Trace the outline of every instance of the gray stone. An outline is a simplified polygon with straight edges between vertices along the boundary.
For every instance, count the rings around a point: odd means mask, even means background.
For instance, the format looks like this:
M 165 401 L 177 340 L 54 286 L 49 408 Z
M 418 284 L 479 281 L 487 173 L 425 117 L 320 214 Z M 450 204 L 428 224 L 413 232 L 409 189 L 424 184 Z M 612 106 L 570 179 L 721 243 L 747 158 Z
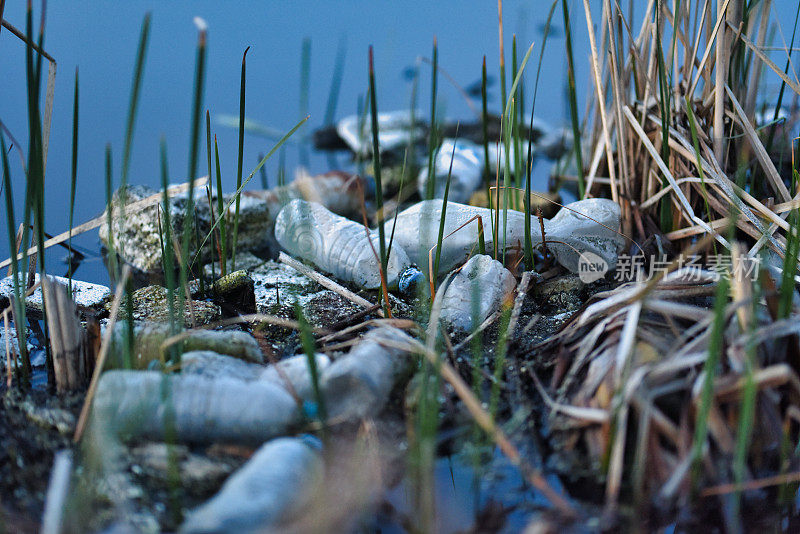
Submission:
M 254 281 L 254 289 L 257 312 L 265 314 L 292 316 L 295 301 L 304 307 L 313 296 L 322 290 L 321 286 L 287 265 L 273 261 L 267 261 L 250 271 L 250 276 Z
M 112 296 L 109 287 L 77 280 L 72 280 L 72 299 L 79 308 L 98 308 Z M 7 306 L 14 293 L 13 280 L 12 275 L 0 280 L 0 306 Z M 41 314 L 43 310 L 42 290 L 39 286 L 25 301 L 27 308 Z M 62 277 L 47 275 L 49 280 L 67 287 L 70 280 Z M 34 283 L 39 282 L 39 274 L 35 274 Z M 25 288 L 21 286 L 19 291 L 24 294 Z
M 239 251 L 263 251 L 268 254 L 277 250 L 273 235 L 273 224 L 276 216 L 284 204 L 295 198 L 304 198 L 325 204 L 337 213 L 350 214 L 357 213 L 361 201 L 355 193 L 359 179 L 344 173 L 328 173 L 317 176 L 301 176 L 287 186 L 265 191 L 245 191 L 240 195 L 238 246 Z M 112 200 L 112 221 L 110 231 L 107 223 L 99 227 L 100 239 L 108 249 L 113 248 L 124 260 L 140 270 L 154 272 L 162 270 L 161 238 L 159 234 L 158 203 L 139 210 L 126 210 L 122 217 L 121 193 L 118 189 Z M 197 229 L 201 242 L 211 229 L 211 212 L 205 188 L 196 188 L 193 197 L 196 213 Z M 183 232 L 188 192 L 170 198 L 169 207 L 173 236 L 179 237 Z M 125 191 L 126 204 L 154 195 L 158 192 L 145 186 L 129 186 Z M 201 253 L 201 261 L 207 261 L 218 254 L 213 246 L 213 239 L 209 238 Z M 232 229 L 235 210 L 233 203 L 226 212 L 226 222 L 228 229 Z M 190 248 L 193 257 L 199 244 L 195 239 L 196 233 L 191 231 L 192 241 Z M 212 192 L 212 202 L 216 216 L 217 207 L 216 192 Z M 226 207 L 234 195 L 223 195 L 223 202 Z M 232 239 L 232 231 L 228 231 L 228 240 Z
M 169 321 L 168 290 L 161 286 L 153 285 L 136 290 L 132 295 L 133 305 L 133 320 L 138 321 L 144 321 L 165 323 Z M 199 300 L 188 301 L 184 300 L 183 326 L 188 327 L 205 325 L 219 319 L 221 315 L 221 308 L 215 304 L 207 301 Z M 173 296 L 176 318 L 180 321 L 179 298 L 176 292 Z M 126 306 L 120 306 L 118 322 L 128 317 Z M 107 301 L 106 308 L 110 311 L 112 304 Z

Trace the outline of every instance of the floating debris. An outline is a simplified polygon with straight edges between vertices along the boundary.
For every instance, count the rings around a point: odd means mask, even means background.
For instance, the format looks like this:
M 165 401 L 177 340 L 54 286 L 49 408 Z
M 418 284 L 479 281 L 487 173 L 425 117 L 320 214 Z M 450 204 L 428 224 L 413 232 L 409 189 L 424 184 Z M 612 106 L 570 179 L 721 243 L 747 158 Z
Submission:
M 400 111 L 386 112 L 379 113 L 377 119 L 379 132 L 378 137 L 379 147 L 382 152 L 392 151 L 424 139 L 427 134 L 427 129 L 422 123 L 416 122 L 413 125 L 411 121 L 412 113 L 409 109 Z M 340 120 L 336 127 L 338 135 L 354 153 L 367 156 L 372 155 L 372 128 L 371 121 L 357 115 L 351 115 Z

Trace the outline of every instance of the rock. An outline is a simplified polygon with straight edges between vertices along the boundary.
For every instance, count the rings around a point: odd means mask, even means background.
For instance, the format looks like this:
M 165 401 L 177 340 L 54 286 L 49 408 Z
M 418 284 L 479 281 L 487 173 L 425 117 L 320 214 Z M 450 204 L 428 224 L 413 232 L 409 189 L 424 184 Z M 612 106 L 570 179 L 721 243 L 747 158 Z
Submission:
M 180 445 L 168 445 L 164 443 L 149 442 L 131 449 L 131 455 L 135 470 L 141 470 L 142 475 L 158 481 L 162 484 L 166 484 L 170 482 L 169 478 L 171 455 L 176 463 L 180 474 L 181 484 L 196 494 L 205 494 L 218 488 L 234 469 L 228 462 L 218 461 L 190 452 L 186 446 Z
M 449 282 L 441 299 L 441 320 L 460 332 L 470 332 L 497 310 L 506 299 L 510 298 L 516 285 L 516 280 L 510 271 L 502 266 L 500 262 L 487 255 L 475 255 L 459 270 L 449 276 Z M 474 317 L 473 309 L 478 312 Z M 473 295 L 477 302 L 473 303 Z
M 227 480 L 218 494 L 209 501 L 189 513 L 179 532 L 184 533 L 225 533 L 229 532 L 248 533 L 278 531 L 280 524 L 286 522 L 298 514 L 310 501 L 315 487 L 323 473 L 323 463 L 315 437 L 299 438 L 279 438 L 264 444 L 242 468 L 237 471 Z
M 167 302 L 168 292 L 166 288 L 154 285 L 139 289 L 133 293 L 133 320 L 138 321 L 158 322 L 163 323 L 169 322 L 169 307 Z M 204 325 L 219 319 L 222 312 L 220 307 L 210 302 L 199 300 L 192 300 L 191 303 L 184 301 L 183 323 L 185 327 L 189 328 L 195 325 Z M 122 305 L 119 310 L 118 322 L 127 318 L 126 306 Z M 174 298 L 174 305 L 176 316 L 180 316 L 179 303 L 179 298 L 176 291 Z M 107 303 L 106 308 L 110 311 L 112 303 Z
M 72 299 L 80 309 L 98 308 L 112 296 L 109 287 L 77 280 L 72 281 Z M 0 307 L 5 307 L 9 305 L 10 299 L 14 294 L 12 275 L 0 280 Z M 43 311 L 42 289 L 39 287 L 25 300 L 27 308 L 41 315 Z M 47 275 L 51 281 L 68 287 L 69 280 L 62 277 Z M 34 283 L 39 282 L 39 274 L 35 274 Z M 20 286 L 20 290 L 23 294 L 26 290 Z
M 560 312 L 573 310 L 577 308 L 582 304 L 581 293 L 584 289 L 585 285 L 578 276 L 572 275 L 565 275 L 556 277 L 552 279 L 535 285 L 533 289 L 533 296 L 541 300 L 544 305 L 552 307 Z
M 363 311 L 363 308 L 346 299 L 333 291 L 329 290 L 323 290 L 310 296 L 303 309 L 303 313 L 311 325 L 320 328 L 329 328 L 338 323 L 347 319 L 357 313 Z
M 239 313 L 247 314 L 256 312 L 256 308 L 254 292 L 254 281 L 248 274 L 246 270 L 239 270 L 218 279 L 213 283 L 209 293 L 217 302 L 221 302 L 229 307 Z
M 354 214 L 360 209 L 360 198 L 355 193 L 360 179 L 347 173 L 334 172 L 316 176 L 302 176 L 287 186 L 265 191 L 243 191 L 240 197 L 238 247 L 240 251 L 261 251 L 268 254 L 277 250 L 272 231 L 275 218 L 285 203 L 296 198 L 304 198 L 322 203 L 337 213 Z M 162 270 L 161 245 L 159 230 L 157 203 L 140 210 L 127 210 L 122 218 L 121 201 L 122 192 L 118 190 L 113 196 L 111 234 L 107 224 L 103 224 L 99 231 L 101 240 L 108 249 L 113 248 L 121 258 L 142 271 L 157 272 Z M 194 194 L 197 228 L 201 241 L 211 229 L 211 214 L 205 188 L 196 188 Z M 170 198 L 169 207 L 174 236 L 182 236 L 188 192 Z M 126 202 L 131 203 L 158 193 L 145 186 L 129 186 L 125 191 Z M 201 253 L 201 260 L 206 261 L 217 255 L 210 238 Z M 226 212 L 227 228 L 232 228 L 235 203 Z M 191 249 L 193 255 L 199 244 L 195 241 L 196 235 L 193 231 Z M 224 195 L 223 200 L 226 206 L 234 195 Z M 216 212 L 216 193 L 212 193 L 212 203 Z
M 254 291 L 257 311 L 264 314 L 279 315 L 286 317 L 293 317 L 295 301 L 304 307 L 313 296 L 322 290 L 321 286 L 287 265 L 270 260 L 253 269 L 250 273 L 250 277 L 254 280 Z
M 346 355 L 336 360 L 321 374 L 321 386 L 329 416 L 334 419 L 350 420 L 374 416 L 381 410 L 386 403 L 395 385 L 406 375 L 413 364 L 412 356 L 406 350 L 382 344 L 383 339 L 396 343 L 413 343 L 412 339 L 402 331 L 393 327 L 381 327 L 369 331 L 360 342 Z
M 236 269 L 249 272 L 266 261 L 247 251 L 238 251 L 236 257 Z M 221 268 L 218 260 L 205 265 L 203 271 L 204 275 L 209 278 L 221 276 Z M 226 266 L 229 272 L 233 265 L 232 257 L 229 257 L 226 261 Z
M 28 399 L 27 399 L 20 404 L 20 408 L 24 411 L 29 420 L 33 423 L 43 428 L 55 428 L 61 435 L 73 435 L 75 428 L 76 420 L 74 415 L 65 409 L 36 405 Z
M 275 237 L 284 249 L 293 256 L 310 261 L 323 270 L 344 281 L 352 282 L 365 289 L 377 289 L 381 285 L 379 252 L 380 244 L 377 232 L 373 232 L 356 222 L 334 214 L 319 204 L 302 200 L 293 200 L 282 209 L 275 223 Z M 402 271 L 410 267 L 409 259 L 402 247 L 395 242 L 389 254 L 386 277 L 387 284 L 390 288 L 397 287 L 399 277 Z M 390 234 L 386 233 L 386 246 Z

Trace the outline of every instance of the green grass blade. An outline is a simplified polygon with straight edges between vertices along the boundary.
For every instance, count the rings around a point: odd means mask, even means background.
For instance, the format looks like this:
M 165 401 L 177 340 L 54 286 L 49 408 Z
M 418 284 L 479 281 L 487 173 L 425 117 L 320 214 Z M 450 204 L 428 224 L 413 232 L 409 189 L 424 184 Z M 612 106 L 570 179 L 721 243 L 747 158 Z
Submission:
M 484 149 L 484 175 L 487 198 L 487 203 L 489 207 L 489 217 L 492 235 L 495 243 L 497 242 L 497 236 L 495 230 L 494 219 L 492 215 L 491 190 L 491 173 L 489 157 L 488 123 L 489 119 L 487 108 L 488 104 L 487 82 L 486 57 L 484 54 L 482 65 L 481 89 L 482 107 L 482 137 Z
M 121 187 L 125 187 L 128 182 L 128 176 L 134 130 L 142 78 L 146 57 L 147 47 L 149 39 L 149 31 L 151 16 L 148 12 L 143 19 L 135 66 L 126 125 L 121 178 Z
M 262 189 L 266 190 L 269 189 L 268 182 L 268 178 L 266 168 L 262 166 L 260 170 L 260 178 Z M 263 153 L 259 153 L 257 162 L 264 158 Z
M 430 124 L 428 144 L 428 181 L 426 191 L 426 199 L 433 199 L 435 190 L 435 159 L 434 157 L 438 141 L 436 133 L 436 107 L 437 91 L 438 69 L 438 47 L 436 38 L 434 36 L 432 55 L 432 69 L 431 73 L 432 81 L 431 89 Z
M 309 105 L 310 83 L 311 53 L 311 40 L 308 38 L 304 38 L 302 43 L 301 62 L 300 99 L 299 106 L 300 116 L 304 116 L 308 115 Z M 303 134 L 299 148 L 299 160 L 301 165 L 308 168 L 309 164 L 309 158 L 307 136 Z
M 565 39 L 568 64 L 568 91 L 571 120 L 573 134 L 576 165 L 578 177 L 578 197 L 582 199 L 585 195 L 585 181 L 581 143 L 581 134 L 580 123 L 578 112 L 575 79 L 575 68 L 573 55 L 572 38 L 569 9 L 566 0 L 562 0 L 562 7 L 564 22 Z
M 196 56 L 196 69 L 195 73 L 191 122 L 189 169 L 187 176 L 188 184 L 186 210 L 185 212 L 181 248 L 180 277 L 180 287 L 178 295 L 179 309 L 182 314 L 185 304 L 185 295 L 188 282 L 188 272 L 191 267 L 186 260 L 189 256 L 190 246 L 193 228 L 196 234 L 198 230 L 194 222 L 194 181 L 197 171 L 197 159 L 199 140 L 199 129 L 201 119 L 205 77 L 205 64 L 207 33 L 205 21 L 196 17 L 195 22 L 198 27 L 198 36 Z M 199 255 L 203 247 L 198 247 L 197 254 Z M 202 285 L 203 278 L 201 275 L 200 280 Z
M 78 69 L 76 66 L 74 85 L 73 113 L 72 136 L 71 167 L 70 199 L 69 210 L 69 224 L 70 234 L 68 242 L 70 257 L 70 264 L 68 269 L 69 275 L 69 294 L 72 295 L 72 281 L 73 277 L 72 254 L 72 232 L 74 217 L 74 210 L 77 178 L 78 144 L 79 102 L 79 78 Z
M 344 69 L 346 54 L 346 37 L 342 36 L 338 44 L 336 57 L 334 63 L 334 67 L 326 108 L 324 120 L 324 125 L 333 125 L 340 92 Z
M 170 332 L 174 335 L 181 329 L 177 321 L 175 306 L 175 274 L 173 238 L 170 210 L 170 201 L 167 191 L 169 180 L 169 175 L 166 139 L 162 136 L 160 140 L 160 164 L 163 199 L 162 211 L 164 219 L 164 246 L 165 252 L 162 258 L 163 267 L 167 292 L 167 301 Z M 168 347 L 168 361 L 177 363 L 178 359 L 177 350 L 179 345 L 173 344 Z
M 443 198 L 437 242 L 433 271 L 430 276 L 432 286 L 434 286 L 438 277 L 440 260 L 444 233 L 447 205 L 451 180 L 452 167 L 455 153 L 456 143 L 454 143 L 453 149 L 451 155 L 451 159 Z M 457 137 L 458 124 L 456 130 L 456 141 Z M 431 298 L 435 297 L 431 294 Z
M 269 158 L 303 125 L 310 117 L 306 117 L 299 122 L 279 140 L 243 182 L 241 186 L 235 193 L 233 199 L 229 200 L 222 211 L 222 213 L 227 213 L 227 211 L 234 202 L 235 198 L 239 196 L 244 188 L 250 181 Z M 200 252 L 220 222 L 225 217 L 219 217 L 206 235 L 198 248 L 197 252 L 189 266 L 193 266 L 199 257 Z
M 319 383 L 319 374 L 316 362 L 316 349 L 312 329 L 303 313 L 302 309 L 298 302 L 295 302 L 295 313 L 299 326 L 299 333 L 302 347 L 307 359 L 316 408 L 318 419 L 322 427 L 323 438 L 325 435 L 325 426 L 327 419 L 327 411 L 324 396 L 322 395 Z
M 214 140 L 214 148 L 217 191 L 217 210 L 219 214 L 218 218 L 219 224 L 221 256 L 221 268 L 223 275 L 227 274 L 227 210 L 224 206 L 222 190 L 222 181 L 219 156 L 218 144 L 216 134 Z
M 377 222 L 379 237 L 379 247 L 382 278 L 387 277 L 388 257 L 386 249 L 384 222 L 383 201 L 381 170 L 381 157 L 380 153 L 376 88 L 374 66 L 373 47 L 369 46 L 369 73 L 370 103 L 372 126 L 373 148 L 373 164 L 375 179 L 375 191 L 376 209 L 378 214 Z M 388 300 L 385 304 L 388 311 Z
M 14 206 L 10 169 L 4 136 L 0 133 L 0 151 L 2 151 L 3 186 L 5 193 L 6 217 L 11 263 L 14 315 L 14 321 L 22 365 L 21 382 L 26 388 L 29 382 L 30 361 L 27 350 L 26 320 L 22 286 L 16 246 Z
M 242 177 L 244 131 L 245 109 L 246 69 L 246 56 L 250 47 L 248 46 L 243 53 L 241 69 L 239 109 L 238 151 L 237 178 L 236 186 L 237 190 L 241 187 Z M 235 204 L 232 252 L 232 270 L 236 271 L 236 256 L 238 245 L 239 211 L 240 213 L 240 196 L 237 195 Z
M 691 135 L 696 158 L 696 164 L 700 180 L 701 180 L 701 192 L 703 197 L 705 210 L 710 221 L 711 215 L 702 162 L 702 157 L 700 152 L 696 120 L 693 110 L 688 98 L 685 98 L 685 103 L 690 126 Z M 713 243 L 715 254 L 717 253 L 717 243 L 715 240 Z

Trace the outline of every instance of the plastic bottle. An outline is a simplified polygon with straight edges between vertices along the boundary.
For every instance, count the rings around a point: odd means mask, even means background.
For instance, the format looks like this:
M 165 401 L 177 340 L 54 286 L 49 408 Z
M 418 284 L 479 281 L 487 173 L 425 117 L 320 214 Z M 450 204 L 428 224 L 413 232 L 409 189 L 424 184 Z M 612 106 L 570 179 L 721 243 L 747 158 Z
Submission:
M 352 282 L 366 289 L 375 289 L 381 286 L 379 253 L 380 249 L 379 238 L 376 232 L 366 231 L 364 226 L 351 220 L 335 215 L 319 204 L 297 199 L 288 203 L 280 212 L 275 223 L 275 236 L 279 244 L 290 254 L 310 261 L 339 279 Z M 402 246 L 395 241 L 388 259 L 386 278 L 389 288 L 397 288 L 400 273 L 412 264 Z
M 379 145 L 381 152 L 391 151 L 408 145 L 410 135 L 412 142 L 424 138 L 426 130 L 420 122 L 412 126 L 411 121 L 411 110 L 401 110 L 390 112 L 378 113 Z M 336 130 L 338 134 L 355 153 L 367 156 L 372 154 L 373 147 L 372 126 L 371 119 L 368 115 L 364 117 L 357 115 L 352 115 L 342 119 L 337 123 Z
M 325 400 L 330 418 L 350 420 L 376 415 L 385 405 L 394 386 L 414 363 L 408 353 L 395 344 L 412 344 L 413 340 L 401 330 L 387 326 L 371 330 L 348 354 L 336 360 L 322 373 L 320 384 Z
M 483 148 L 474 143 L 464 140 L 444 139 L 435 157 L 435 171 L 434 198 L 443 198 L 449 175 L 450 185 L 447 198 L 453 202 L 466 203 L 476 189 L 480 186 L 484 168 L 484 152 Z M 428 183 L 428 170 L 427 165 L 423 165 L 418 177 L 418 191 L 422 198 L 426 198 Z
M 514 290 L 516 281 L 511 272 L 498 261 L 491 258 L 491 256 L 478 254 L 474 256 L 457 272 L 451 273 L 449 283 L 445 281 L 443 285 L 447 284 L 441 299 L 441 319 L 455 329 L 464 332 L 468 332 L 488 318 Z M 473 317 L 473 310 L 477 311 L 477 315 Z
M 320 453 L 321 445 L 317 439 L 310 436 L 298 438 L 279 438 L 262 445 L 245 465 L 229 477 L 220 490 L 213 498 L 191 512 L 178 531 L 182 533 L 221 533 L 234 532 L 241 533 L 270 532 L 295 517 L 310 502 L 315 487 L 323 473 L 323 463 Z
M 577 273 L 583 260 L 591 253 L 607 264 L 608 269 L 613 269 L 617 260 L 617 252 L 623 241 L 619 233 L 620 207 L 609 199 L 587 199 L 568 204 L 550 220 L 544 220 L 547 247 L 561 264 L 571 271 Z M 483 225 L 483 233 L 487 253 L 495 247 L 491 224 L 497 211 L 448 201 L 446 212 L 439 273 L 446 273 L 465 261 L 471 253 L 477 252 L 478 240 L 478 222 L 475 217 L 480 215 Z M 437 245 L 443 201 L 436 199 L 419 202 L 398 214 L 394 242 L 406 250 L 411 261 L 427 268 L 429 250 Z M 522 212 L 508 209 L 506 213 L 505 242 L 507 247 L 521 247 L 524 243 L 525 216 Z M 532 246 L 541 244 L 542 236 L 537 222 L 534 218 L 531 234 Z M 503 246 L 503 213 L 501 209 L 500 216 L 499 247 Z M 387 221 L 385 227 L 389 232 L 394 221 Z

